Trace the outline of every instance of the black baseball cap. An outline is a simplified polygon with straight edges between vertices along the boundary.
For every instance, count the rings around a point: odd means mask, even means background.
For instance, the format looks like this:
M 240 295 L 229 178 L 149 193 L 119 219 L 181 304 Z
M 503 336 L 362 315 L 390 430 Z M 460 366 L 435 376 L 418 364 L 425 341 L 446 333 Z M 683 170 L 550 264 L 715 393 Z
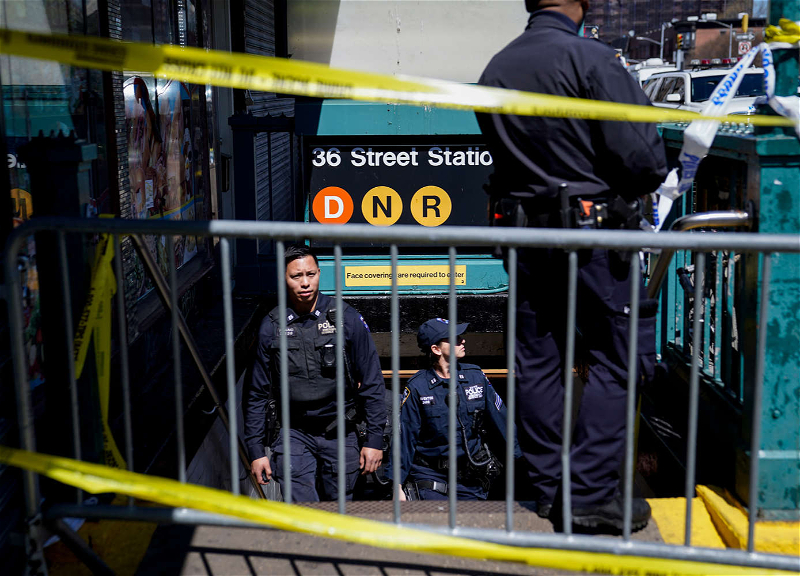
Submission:
M 450 332 L 449 320 L 440 318 L 434 318 L 425 322 L 419 327 L 417 337 L 418 345 L 423 352 L 430 351 L 430 346 L 439 342 L 444 339 L 449 338 Z M 461 335 L 469 328 L 469 323 L 456 324 L 456 335 Z

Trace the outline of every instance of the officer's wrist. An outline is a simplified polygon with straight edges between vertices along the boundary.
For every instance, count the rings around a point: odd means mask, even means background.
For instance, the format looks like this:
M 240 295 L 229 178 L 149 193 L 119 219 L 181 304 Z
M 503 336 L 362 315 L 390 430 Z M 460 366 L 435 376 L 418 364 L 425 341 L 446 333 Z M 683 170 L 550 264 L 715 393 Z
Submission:
M 363 443 L 363 447 L 371 448 L 376 449 L 382 449 L 383 442 L 383 438 L 380 436 L 374 436 L 368 435 Z

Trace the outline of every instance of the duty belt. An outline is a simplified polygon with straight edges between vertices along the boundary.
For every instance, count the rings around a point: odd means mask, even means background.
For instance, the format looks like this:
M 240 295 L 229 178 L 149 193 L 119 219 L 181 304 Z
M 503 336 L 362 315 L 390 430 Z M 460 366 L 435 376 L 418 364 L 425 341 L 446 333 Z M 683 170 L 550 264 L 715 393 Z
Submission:
M 417 489 L 426 489 L 431 490 L 443 495 L 448 495 L 448 486 L 446 482 L 429 480 L 419 480 L 415 482 Z
M 440 471 L 445 471 L 449 469 L 449 459 L 447 456 L 437 457 L 429 459 L 424 457 L 417 452 L 414 456 L 413 463 L 417 465 L 425 467 L 429 469 Z M 459 461 L 457 467 L 457 479 L 462 480 L 465 472 L 466 464 L 466 458 L 463 457 L 458 459 Z

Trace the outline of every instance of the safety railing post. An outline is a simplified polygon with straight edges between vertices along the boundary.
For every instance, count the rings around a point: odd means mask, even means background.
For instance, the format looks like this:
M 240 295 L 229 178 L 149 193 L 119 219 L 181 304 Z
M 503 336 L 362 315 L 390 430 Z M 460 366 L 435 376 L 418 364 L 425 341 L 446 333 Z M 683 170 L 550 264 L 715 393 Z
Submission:
M 570 251 L 568 257 L 568 277 L 566 333 L 566 346 L 564 368 L 564 393 L 562 423 L 562 441 L 561 452 L 562 474 L 562 516 L 564 533 L 568 535 L 572 534 L 571 475 L 570 455 L 572 442 L 572 418 L 573 410 L 575 354 L 577 291 L 578 256 L 576 251 Z
M 634 463 L 634 440 L 635 418 L 637 395 L 637 384 L 639 376 L 638 347 L 638 329 L 640 302 L 640 288 L 641 284 L 640 263 L 638 253 L 630 253 L 630 290 L 628 348 L 628 368 L 626 410 L 625 445 L 624 478 L 624 501 L 623 536 L 626 541 L 631 539 Z
M 233 329 L 232 292 L 230 273 L 231 269 L 230 256 L 230 243 L 226 237 L 221 237 L 220 242 L 220 261 L 223 296 L 226 374 L 229 415 L 228 423 L 229 441 L 229 458 L 231 481 L 231 490 L 234 495 L 240 495 L 239 476 L 238 437 L 238 408 L 236 400 L 236 388 L 234 342 L 235 337 Z
M 392 385 L 391 392 L 392 396 L 391 413 L 392 437 L 391 444 L 393 465 L 392 469 L 391 488 L 393 496 L 393 512 L 394 522 L 399 524 L 401 520 L 400 501 L 398 492 L 401 480 L 400 422 L 399 413 L 400 409 L 399 368 L 400 363 L 399 338 L 400 329 L 399 320 L 399 301 L 397 272 L 398 262 L 398 248 L 396 244 L 392 244 L 390 248 L 391 262 L 391 355 Z
M 279 313 L 279 350 L 281 413 L 281 428 L 283 448 L 282 474 L 284 481 L 281 487 L 284 501 L 288 503 L 292 503 L 291 451 L 290 440 L 290 415 L 288 373 L 288 341 L 286 332 L 287 328 L 287 291 L 285 273 L 286 266 L 285 255 L 285 246 L 283 241 L 279 239 L 276 243 L 276 252 L 277 290 Z
M 60 231 L 57 234 L 58 256 L 58 266 L 60 273 L 62 288 L 62 299 L 65 334 L 64 338 L 67 348 L 68 357 L 73 360 L 74 352 L 72 302 L 70 285 L 65 233 Z M 75 365 L 74 361 L 66 362 L 68 369 L 68 375 L 72 432 L 74 459 L 82 460 L 81 451 L 80 422 L 78 404 L 78 394 Z M 82 501 L 82 490 L 76 489 L 76 500 L 79 505 Z
M 685 520 L 685 545 L 690 547 L 691 543 L 692 509 L 695 489 L 696 473 L 696 461 L 698 426 L 699 396 L 699 375 L 701 363 L 701 317 L 703 313 L 703 291 L 706 254 L 702 252 L 695 252 L 695 278 L 692 326 L 692 340 L 689 401 L 685 490 L 686 505 Z
M 506 532 L 513 532 L 514 528 L 513 510 L 515 495 L 515 473 L 514 440 L 516 436 L 515 421 L 516 400 L 515 377 L 517 285 L 517 260 L 518 256 L 516 247 L 511 246 L 508 250 L 507 265 L 509 278 L 508 291 L 506 339 L 506 362 L 507 370 L 506 393 L 506 407 L 507 411 L 506 428 L 506 517 Z
M 186 483 L 186 465 L 183 392 L 181 358 L 181 344 L 178 325 L 177 275 L 174 260 L 170 258 L 168 264 L 168 274 L 171 320 L 171 331 L 173 362 L 173 373 L 175 408 L 176 424 L 176 444 L 179 482 Z M 171 234 L 165 237 L 167 254 L 174 255 L 174 238 Z
M 457 311 L 456 288 L 456 249 L 453 245 L 448 248 L 449 256 L 449 292 L 448 303 L 450 356 L 449 361 L 449 369 L 450 373 L 448 395 L 448 472 L 449 527 L 453 530 L 456 526 L 457 504 L 457 410 L 458 406 L 457 383 L 458 374 L 457 359 L 453 353 L 457 344 Z
M 23 339 L 24 327 L 21 304 L 22 300 L 21 281 L 17 264 L 20 247 L 26 237 L 12 235 L 6 245 L 4 261 L 5 268 L 6 298 L 10 337 L 10 344 L 14 374 L 14 386 L 16 399 L 19 436 L 21 449 L 33 452 L 36 450 L 35 431 L 27 372 L 27 361 Z M 25 468 L 22 472 L 25 509 L 25 549 L 29 572 L 33 574 L 48 574 L 43 555 L 43 546 L 39 483 L 36 474 Z
M 336 313 L 335 317 L 336 341 L 336 417 L 337 439 L 337 488 L 338 510 L 340 514 L 345 514 L 346 486 L 345 429 L 345 380 L 344 331 L 342 285 L 342 250 L 341 245 L 337 243 L 334 247 L 335 269 L 335 301 Z
M 120 377 L 122 392 L 123 416 L 125 455 L 127 469 L 132 472 L 134 468 L 133 459 L 133 440 L 131 410 L 128 338 L 127 313 L 125 296 L 126 286 L 123 274 L 121 242 L 120 236 L 116 234 L 112 237 L 114 241 L 114 268 L 117 281 L 117 289 L 115 298 L 118 328 Z M 133 508 L 134 498 L 128 497 L 128 505 Z
M 748 552 L 753 552 L 755 548 L 755 528 L 758 509 L 759 467 L 761 444 L 762 411 L 767 331 L 767 320 L 769 316 L 769 299 L 772 264 L 771 254 L 767 253 L 763 257 L 761 281 L 761 296 L 758 323 L 758 340 L 756 356 L 755 377 L 753 397 L 750 455 L 748 516 L 748 531 L 747 548 Z

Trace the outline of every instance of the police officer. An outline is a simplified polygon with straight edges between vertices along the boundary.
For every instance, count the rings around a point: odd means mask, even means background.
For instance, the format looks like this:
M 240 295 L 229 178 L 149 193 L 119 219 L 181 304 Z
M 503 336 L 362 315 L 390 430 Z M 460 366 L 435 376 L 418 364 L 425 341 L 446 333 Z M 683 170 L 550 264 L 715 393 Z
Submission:
M 636 228 L 641 220 L 635 200 L 655 190 L 666 175 L 665 153 L 654 124 L 502 115 L 481 115 L 479 121 L 494 159 L 495 170 L 490 183 L 493 211 L 500 223 L 535 227 Z M 578 326 L 588 371 L 571 446 L 572 518 L 576 525 L 622 528 L 624 522 L 618 477 L 624 448 L 626 383 L 629 368 L 627 358 L 630 293 L 630 266 L 623 255 L 601 249 L 578 252 Z M 525 457 L 530 498 L 538 502 L 538 513 L 546 518 L 560 501 L 556 494 L 561 482 L 560 452 L 563 408 L 563 361 L 566 336 L 567 254 L 561 250 L 520 250 L 516 346 L 517 423 L 520 445 Z M 525 32 L 493 57 L 479 81 L 482 85 L 573 97 L 642 105 L 650 103 L 632 77 L 621 67 L 614 50 L 596 41 L 578 37 L 578 31 L 590 4 L 588 0 L 525 0 L 531 14 Z M 640 310 L 638 375 L 643 379 L 651 377 L 655 359 L 654 326 L 655 302 L 643 302 Z M 632 517 L 634 529 L 645 526 L 651 513 L 646 501 L 635 498 Z
M 486 436 L 490 431 L 498 434 L 504 441 L 506 429 L 506 407 L 478 366 L 457 362 L 465 356 L 465 341 L 462 335 L 468 327 L 467 323 L 457 325 L 458 340 L 453 346 L 449 341 L 449 322 L 438 317 L 420 325 L 417 338 L 420 349 L 428 356 L 430 367 L 419 371 L 408 381 L 403 393 L 400 418 L 401 432 L 401 479 L 406 491 L 399 490 L 400 499 L 444 500 L 448 498 L 448 397 L 451 365 L 457 370 L 457 467 L 458 473 L 457 498 L 471 500 L 486 499 L 492 482 L 500 473 L 500 462 L 486 444 Z M 392 478 L 392 461 L 386 472 L 388 479 Z M 522 456 L 514 439 L 517 456 Z
M 334 500 L 337 494 L 336 381 L 336 314 L 341 313 L 345 332 L 346 424 L 346 496 L 350 500 L 360 470 L 363 475 L 376 471 L 382 460 L 383 427 L 385 422 L 385 387 L 376 350 L 365 320 L 347 304 L 338 312 L 333 299 L 319 292 L 320 270 L 316 256 L 305 246 L 291 246 L 285 252 L 288 304 L 286 314 L 287 356 L 290 396 L 290 436 L 292 496 L 293 501 Z M 279 396 L 279 311 L 276 306 L 261 323 L 256 358 L 243 403 L 246 442 L 251 460 L 251 471 L 263 485 L 274 476 L 283 489 L 283 445 L 280 433 L 272 443 L 272 460 L 265 456 L 266 413 L 269 403 Z M 367 431 L 360 449 L 355 426 L 357 403 L 362 409 Z

